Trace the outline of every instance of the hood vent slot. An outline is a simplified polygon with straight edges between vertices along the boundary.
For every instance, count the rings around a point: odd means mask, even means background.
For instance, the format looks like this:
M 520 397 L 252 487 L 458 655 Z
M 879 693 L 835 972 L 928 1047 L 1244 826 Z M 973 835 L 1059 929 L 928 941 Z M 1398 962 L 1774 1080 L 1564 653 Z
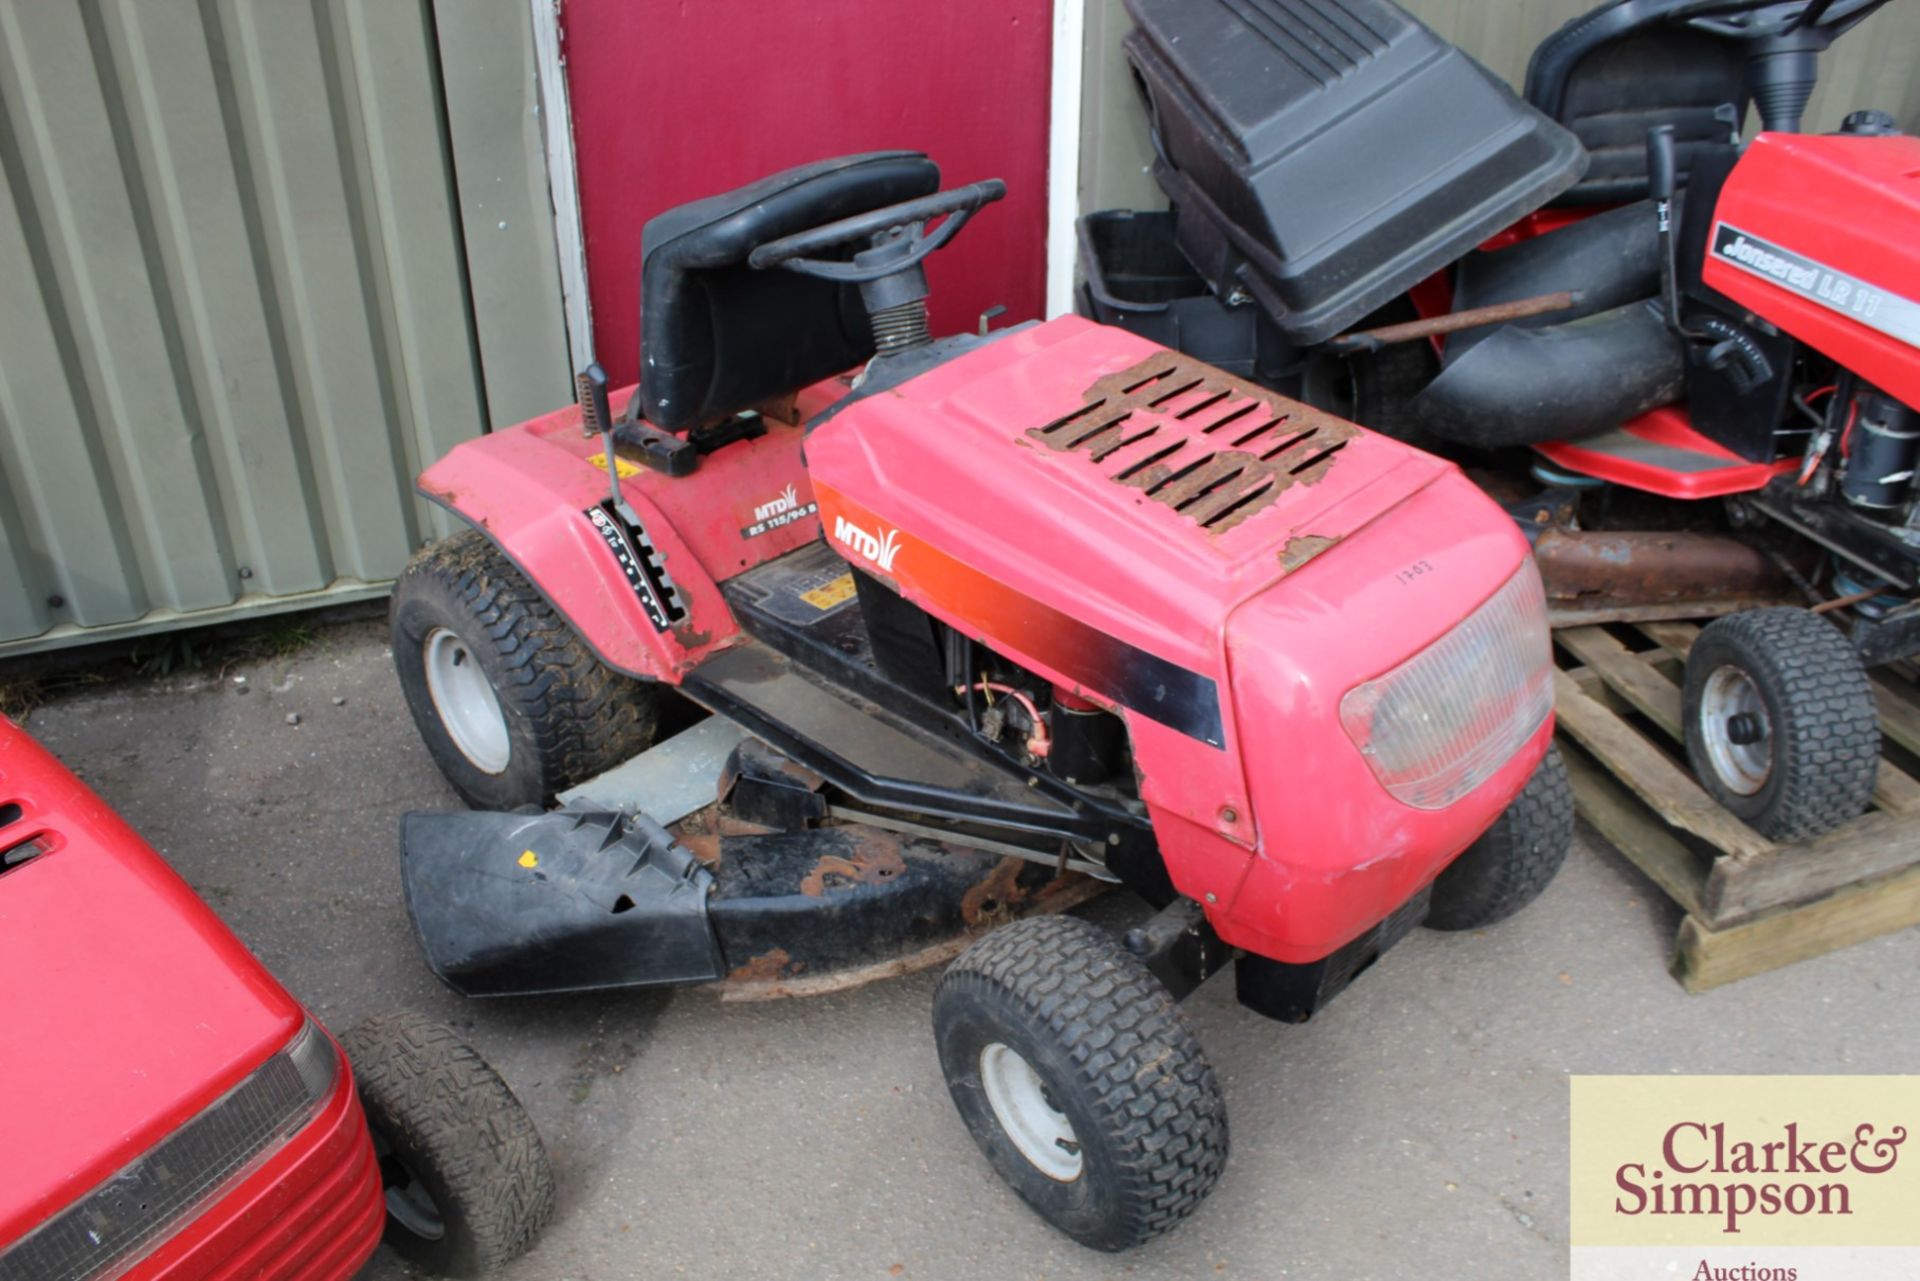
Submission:
M 0 847 L 0 875 L 4 875 L 53 850 L 53 840 L 47 832 L 38 832 L 22 840 L 12 841 Z
M 1159 352 L 1130 369 L 1103 378 L 1086 391 L 1086 404 L 1042 426 L 1029 429 L 1027 436 L 1059 453 L 1080 453 L 1112 482 L 1137 490 L 1186 517 L 1211 534 L 1223 533 L 1270 505 L 1296 485 L 1311 484 L 1325 474 L 1334 457 L 1360 430 L 1354 425 L 1174 352 Z

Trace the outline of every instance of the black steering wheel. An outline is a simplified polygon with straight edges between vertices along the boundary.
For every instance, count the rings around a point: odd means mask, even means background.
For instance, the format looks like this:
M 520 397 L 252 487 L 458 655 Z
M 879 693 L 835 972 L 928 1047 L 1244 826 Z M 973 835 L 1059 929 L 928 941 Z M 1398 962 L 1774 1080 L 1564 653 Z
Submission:
M 849 217 L 762 244 L 749 253 L 748 264 L 757 270 L 778 267 L 819 278 L 850 283 L 868 283 L 915 265 L 951 240 L 977 210 L 1006 196 L 1007 185 L 999 179 L 990 179 Z M 869 244 L 849 261 L 812 257 L 820 252 L 863 241 Z M 925 222 L 946 214 L 945 220 L 930 233 L 925 230 Z
M 1791 35 L 1799 31 L 1819 32 L 1829 37 L 1837 36 L 1889 0 L 1802 0 L 1784 3 L 1761 0 L 1704 0 L 1679 7 L 1669 19 L 1724 38 L 1748 40 Z

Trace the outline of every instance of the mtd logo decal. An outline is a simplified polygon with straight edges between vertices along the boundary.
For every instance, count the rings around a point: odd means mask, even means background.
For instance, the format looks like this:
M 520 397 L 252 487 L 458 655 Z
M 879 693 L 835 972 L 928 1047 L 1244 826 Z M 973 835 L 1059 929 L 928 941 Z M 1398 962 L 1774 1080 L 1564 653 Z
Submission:
M 834 539 L 885 572 L 891 573 L 894 561 L 900 549 L 898 531 L 889 527 L 882 536 L 862 528 L 842 516 L 836 518 L 833 533 Z
M 780 495 L 753 508 L 750 522 L 741 531 L 743 538 L 754 538 L 817 513 L 817 503 L 811 502 L 801 503 L 795 485 L 789 484 Z

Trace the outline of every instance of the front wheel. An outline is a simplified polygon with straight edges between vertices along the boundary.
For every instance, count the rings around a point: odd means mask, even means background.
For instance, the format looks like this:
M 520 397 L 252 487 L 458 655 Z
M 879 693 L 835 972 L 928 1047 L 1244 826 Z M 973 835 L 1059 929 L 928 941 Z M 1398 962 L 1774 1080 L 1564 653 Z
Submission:
M 1717 619 L 1700 631 L 1684 669 L 1684 727 L 1687 756 L 1700 783 L 1727 809 L 1766 837 L 1778 841 L 1806 840 L 1839 827 L 1867 810 L 1876 777 L 1881 743 L 1874 694 L 1864 665 L 1852 643 L 1838 628 L 1803 608 L 1779 607 L 1742 612 Z
M 551 1213 L 555 1195 L 553 1175 L 540 1137 L 515 1096 L 494 1071 L 451 1028 L 420 1015 L 403 1012 L 372 1017 L 341 1038 L 372 1136 L 387 1205 L 386 1243 L 399 1254 L 435 1274 L 466 1277 L 479 1276 L 524 1252 Z
M 412 559 L 395 585 L 390 618 L 393 658 L 404 695 L 423 740 L 448 781 L 474 808 L 504 810 L 546 803 L 557 793 L 620 763 L 650 744 L 657 719 L 658 687 L 614 671 L 601 662 L 512 562 L 475 530 L 431 544 Z
M 1048 1223 L 1085 1245 L 1105 1251 L 1122 1251 L 1168 1231 L 1195 1211 L 1220 1177 L 1228 1152 L 1227 1118 L 1217 1081 L 1177 1003 L 1141 962 L 1097 927 L 1076 917 L 1050 916 L 1027 919 L 992 931 L 954 962 L 935 991 L 933 1021 L 942 1069 L 960 1116 L 998 1174 Z
M 1551 746 L 1522 791 L 1494 823 L 1441 873 L 1434 883 L 1426 923 L 1430 928 L 1449 931 L 1478 929 L 1508 918 L 1538 897 L 1561 869 L 1572 845 L 1575 813 L 1570 782 L 1558 749 Z

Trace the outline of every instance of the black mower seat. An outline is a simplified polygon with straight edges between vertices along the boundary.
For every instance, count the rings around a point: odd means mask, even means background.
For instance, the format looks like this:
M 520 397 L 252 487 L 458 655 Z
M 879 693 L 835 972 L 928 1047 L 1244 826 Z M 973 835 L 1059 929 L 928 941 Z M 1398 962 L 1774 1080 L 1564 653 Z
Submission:
M 755 247 L 803 230 L 935 192 L 939 186 L 939 167 L 919 151 L 879 151 L 825 160 L 791 169 L 723 194 L 680 205 L 646 222 L 642 234 L 641 408 L 647 420 L 663 430 L 680 431 L 730 415 L 861 363 L 874 354 L 871 334 L 857 288 L 779 270 L 753 271 L 745 262 Z
M 1679 11 L 1699 8 L 1699 0 L 1613 0 L 1563 25 L 1539 44 L 1529 62 L 1525 86 L 1526 101 L 1576 134 L 1591 160 L 1583 177 L 1555 202 L 1564 205 L 1618 204 L 1647 198 L 1645 139 L 1648 128 L 1665 124 L 1674 127 L 1678 181 L 1685 182 L 1694 151 L 1702 145 L 1726 144 L 1747 113 L 1746 51 L 1737 43 L 1673 22 Z

